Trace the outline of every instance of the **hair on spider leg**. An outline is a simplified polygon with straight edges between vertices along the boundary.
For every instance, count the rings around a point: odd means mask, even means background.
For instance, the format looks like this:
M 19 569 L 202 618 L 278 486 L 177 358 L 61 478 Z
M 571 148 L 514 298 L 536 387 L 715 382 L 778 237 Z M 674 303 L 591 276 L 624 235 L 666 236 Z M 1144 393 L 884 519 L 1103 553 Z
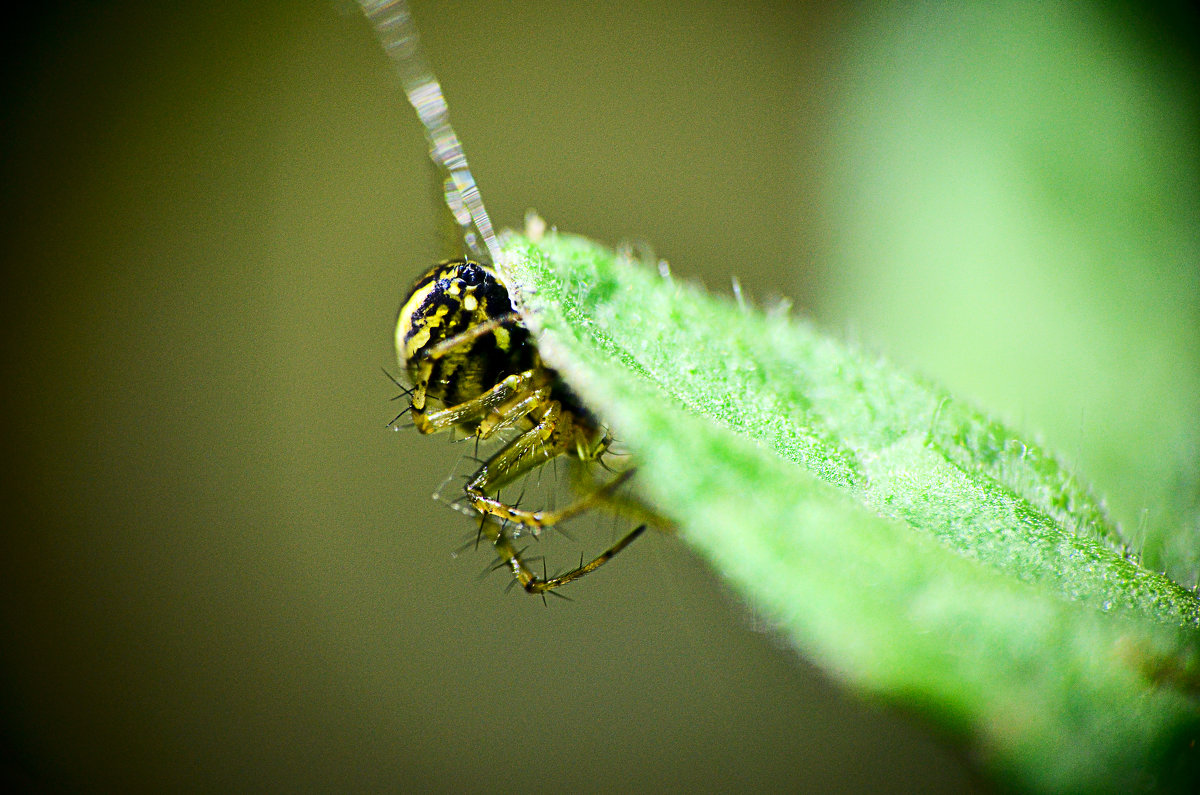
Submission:
M 596 463 L 601 467 L 608 472 L 612 474 L 618 474 L 618 470 L 616 470 L 609 466 L 603 458 L 599 458 Z
M 475 550 L 478 550 L 480 542 L 481 542 L 486 524 L 488 520 L 488 516 L 483 513 L 478 530 L 475 537 L 474 546 Z
M 397 431 L 415 429 L 416 426 L 414 421 L 410 420 L 401 424 L 397 423 L 407 414 L 412 412 L 411 404 L 404 408 L 387 423 L 384 427 Z
M 574 601 L 572 598 L 560 592 L 556 589 L 543 589 L 540 592 L 544 606 L 548 606 L 546 595 L 548 593 L 565 601 Z M 543 560 L 543 582 L 549 582 L 550 579 L 548 575 L 544 558 Z M 556 580 L 566 572 L 560 572 L 554 576 Z
M 480 574 L 478 578 L 481 581 L 486 578 L 490 574 L 512 566 L 512 560 L 507 558 L 497 556 Z M 514 556 L 522 559 L 526 565 L 536 562 L 540 560 L 545 564 L 545 556 L 534 556 L 526 558 L 524 554 L 528 547 L 515 551 Z
M 415 387 L 407 386 L 400 380 L 385 368 L 380 368 L 384 375 L 400 390 L 400 394 L 388 399 L 393 401 L 398 399 L 411 397 L 415 391 Z
M 511 567 L 511 560 L 498 555 L 485 566 L 483 570 L 477 575 L 477 581 L 482 581 L 493 573 Z M 523 550 L 516 552 L 519 556 Z
M 571 602 L 575 601 L 573 598 L 555 589 L 541 591 L 541 594 L 543 598 L 543 604 L 548 607 L 545 597 L 548 594 L 565 601 Z
M 468 531 L 462 534 L 462 543 L 452 551 L 451 557 L 456 558 L 460 555 L 469 550 L 477 551 L 482 540 L 486 526 L 489 517 L 485 514 L 481 518 L 479 526 L 475 532 Z
M 515 501 L 510 502 L 511 507 L 516 508 L 520 508 L 526 496 L 526 492 L 527 482 L 522 484 L 522 489 Z
M 600 458 L 608 458 L 612 457 L 624 459 L 632 457 L 633 453 L 627 449 L 617 440 L 612 440 L 610 444 L 604 449 L 603 454 Z
M 542 561 L 543 569 L 543 574 L 542 578 L 543 582 L 548 581 L 547 569 L 544 557 Z M 540 594 L 544 607 L 548 607 L 548 602 L 546 598 L 546 591 L 542 590 Z
M 472 455 L 464 455 L 462 460 L 470 461 L 478 465 L 482 465 L 487 463 L 487 459 Z M 464 477 L 464 483 L 473 476 L 469 474 Z
M 410 421 L 402 425 L 397 425 L 397 422 L 406 414 L 410 412 L 413 406 L 409 405 L 401 411 L 390 421 L 384 426 L 386 427 L 398 431 L 406 429 L 415 428 L 415 423 Z

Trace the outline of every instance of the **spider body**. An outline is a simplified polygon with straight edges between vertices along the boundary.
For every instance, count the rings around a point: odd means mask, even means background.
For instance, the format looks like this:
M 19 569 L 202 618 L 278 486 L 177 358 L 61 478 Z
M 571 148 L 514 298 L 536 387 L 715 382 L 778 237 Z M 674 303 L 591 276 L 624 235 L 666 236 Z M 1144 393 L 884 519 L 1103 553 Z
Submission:
M 550 391 L 546 400 L 556 402 L 575 419 L 575 426 L 586 436 L 595 437 L 601 433 L 599 423 L 555 372 L 544 365 L 526 327 L 514 312 L 508 290 L 493 269 L 475 261 L 445 261 L 418 278 L 398 316 L 396 335 L 397 351 L 416 389 L 413 396 L 414 420 L 425 434 L 440 430 L 426 420 L 425 400 L 432 397 L 445 406 L 461 406 L 475 400 L 511 376 L 529 373 L 529 383 Z M 476 433 L 483 416 L 465 416 L 454 424 L 466 433 Z M 457 344 L 436 352 L 447 340 L 458 340 Z
M 632 473 L 626 472 L 565 508 L 553 511 L 521 509 L 494 496 L 504 485 L 563 454 L 587 461 L 597 461 L 611 443 L 607 431 L 552 368 L 545 365 L 528 330 L 513 309 L 508 289 L 493 268 L 470 259 L 440 263 L 417 280 L 400 311 L 396 329 L 397 354 L 412 383 L 411 410 L 414 425 L 423 435 L 453 428 L 485 440 L 505 428 L 516 428 L 520 433 L 486 461 L 467 481 L 465 495 L 481 516 L 481 534 L 486 534 L 525 591 L 543 593 L 585 575 L 611 558 L 645 529 L 642 525 L 592 561 L 553 579 L 532 575 L 511 540 L 524 532 L 534 534 L 582 511 L 606 497 Z

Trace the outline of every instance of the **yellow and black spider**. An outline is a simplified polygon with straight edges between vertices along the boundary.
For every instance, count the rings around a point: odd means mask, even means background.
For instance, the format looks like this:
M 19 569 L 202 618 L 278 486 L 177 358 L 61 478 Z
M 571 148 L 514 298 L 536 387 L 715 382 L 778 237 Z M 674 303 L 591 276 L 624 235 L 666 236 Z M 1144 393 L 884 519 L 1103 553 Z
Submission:
M 560 510 L 527 510 L 505 503 L 493 495 L 520 476 L 565 454 L 583 461 L 598 461 L 612 443 L 609 433 L 554 370 L 544 364 L 528 329 L 514 310 L 507 287 L 492 267 L 466 259 L 440 263 L 417 280 L 400 311 L 396 328 L 396 353 L 411 382 L 411 414 L 414 425 L 423 435 L 456 428 L 484 441 L 503 429 L 516 428 L 520 433 L 484 462 L 465 484 L 465 498 L 481 516 L 481 528 L 524 591 L 542 594 L 590 573 L 616 555 L 646 529 L 641 524 L 598 557 L 556 577 L 538 577 L 531 572 L 512 541 L 522 531 L 535 535 L 605 499 L 633 473 L 631 469 Z

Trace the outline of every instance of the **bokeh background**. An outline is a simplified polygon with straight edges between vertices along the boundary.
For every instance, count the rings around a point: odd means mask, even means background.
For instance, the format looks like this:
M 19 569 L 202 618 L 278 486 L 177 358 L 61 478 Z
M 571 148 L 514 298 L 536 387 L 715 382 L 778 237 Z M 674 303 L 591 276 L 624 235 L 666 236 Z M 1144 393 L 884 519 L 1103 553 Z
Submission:
M 3 82 L 5 525 L 0 561 L 0 757 L 7 780 L 35 790 L 510 790 L 543 785 L 599 790 L 960 791 L 981 787 L 961 746 L 909 718 L 846 694 L 788 649 L 671 537 L 651 536 L 555 604 L 503 592 L 503 576 L 479 580 L 486 553 L 454 555 L 471 525 L 429 495 L 462 460 L 446 438 L 387 432 L 391 322 L 410 279 L 441 254 L 423 135 L 371 33 L 350 2 L 328 3 L 56 3 L 8 29 Z M 826 329 L 909 364 L 1046 442 L 1099 492 L 1150 564 L 1194 584 L 1200 546 L 1200 141 L 1196 19 L 1188 4 L 835 4 L 506 4 L 415 4 L 414 13 L 494 220 L 512 226 L 532 207 L 561 229 L 652 248 L 676 273 L 728 294 L 731 275 L 760 302 L 786 298 Z

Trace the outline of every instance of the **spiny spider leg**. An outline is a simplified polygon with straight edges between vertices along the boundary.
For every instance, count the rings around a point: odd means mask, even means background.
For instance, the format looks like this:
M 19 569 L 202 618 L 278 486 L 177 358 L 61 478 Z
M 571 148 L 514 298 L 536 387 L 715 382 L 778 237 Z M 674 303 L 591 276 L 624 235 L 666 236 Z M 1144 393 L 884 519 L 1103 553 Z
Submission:
M 416 408 L 412 409 L 414 423 L 422 433 L 428 434 L 464 423 L 481 421 L 493 414 L 507 415 L 507 404 L 515 399 L 519 402 L 527 400 L 530 395 L 544 395 L 544 390 L 528 391 L 537 377 L 536 371 L 528 370 L 507 377 L 479 396 L 459 404 L 434 411 L 425 411 Z
M 515 548 L 509 535 L 502 525 L 491 519 L 486 521 L 485 532 L 495 547 L 502 563 L 511 569 L 515 580 L 528 593 L 543 594 L 591 573 L 614 557 L 645 531 L 646 525 L 639 525 L 598 556 L 589 562 L 556 577 L 537 576 L 529 568 L 520 551 Z
M 508 444 L 482 465 L 467 483 L 465 489 L 473 507 L 483 513 L 530 528 L 535 535 L 543 528 L 553 526 L 586 510 L 605 499 L 633 475 L 632 469 L 619 474 L 607 483 L 564 507 L 556 510 L 525 510 L 487 495 L 501 488 L 532 469 L 544 464 L 569 449 L 575 440 L 568 434 L 556 433 L 560 413 L 557 404 L 551 404 L 535 426 Z

